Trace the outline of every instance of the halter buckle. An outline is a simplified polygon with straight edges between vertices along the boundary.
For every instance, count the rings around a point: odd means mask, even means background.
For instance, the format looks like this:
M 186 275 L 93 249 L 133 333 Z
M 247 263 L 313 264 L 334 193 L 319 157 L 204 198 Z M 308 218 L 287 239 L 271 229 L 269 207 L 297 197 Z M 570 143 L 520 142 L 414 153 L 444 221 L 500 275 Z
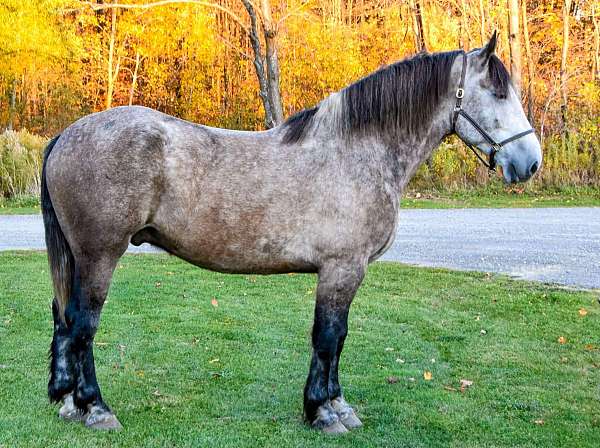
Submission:
M 464 96 L 464 89 L 462 88 L 458 88 L 456 92 L 456 98 L 458 99 L 462 99 Z

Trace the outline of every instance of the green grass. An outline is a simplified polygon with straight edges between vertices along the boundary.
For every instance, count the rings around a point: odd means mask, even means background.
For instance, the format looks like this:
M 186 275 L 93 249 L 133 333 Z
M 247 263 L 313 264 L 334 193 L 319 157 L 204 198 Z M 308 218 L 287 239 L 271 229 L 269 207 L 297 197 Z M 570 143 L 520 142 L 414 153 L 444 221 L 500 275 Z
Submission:
M 34 196 L 19 196 L 19 197 L 8 199 L 0 197 L 0 215 L 32 214 L 38 214 L 41 212 L 39 198 Z
M 302 391 L 309 361 L 309 336 L 313 312 L 315 277 L 308 275 L 257 276 L 223 275 L 200 270 L 173 257 L 159 255 L 125 256 L 119 264 L 95 344 L 97 372 L 104 396 L 124 425 L 122 433 L 93 433 L 79 424 L 58 421 L 56 407 L 48 404 L 45 394 L 47 375 L 47 354 L 52 328 L 49 307 L 50 289 L 45 254 L 28 252 L 0 253 L 0 447 L 224 447 L 365 447 L 600 446 L 600 309 L 595 292 L 578 292 L 482 274 L 415 268 L 389 263 L 373 264 L 351 310 L 349 335 L 342 360 L 341 377 L 347 400 L 354 404 L 365 427 L 337 439 L 306 428 L 301 419 Z M 461 378 L 474 382 L 465 392 L 458 391 Z M 426 369 L 434 375 L 430 382 L 422 378 Z M 398 377 L 393 385 L 386 379 Z
M 546 207 L 600 207 L 600 190 L 593 188 L 581 188 L 559 191 L 539 191 L 523 190 L 512 188 L 495 188 L 491 188 L 450 191 L 427 191 L 423 192 L 411 191 L 406 194 L 401 203 L 401 208 L 418 209 L 484 208 L 505 208 L 512 207 L 523 208 Z

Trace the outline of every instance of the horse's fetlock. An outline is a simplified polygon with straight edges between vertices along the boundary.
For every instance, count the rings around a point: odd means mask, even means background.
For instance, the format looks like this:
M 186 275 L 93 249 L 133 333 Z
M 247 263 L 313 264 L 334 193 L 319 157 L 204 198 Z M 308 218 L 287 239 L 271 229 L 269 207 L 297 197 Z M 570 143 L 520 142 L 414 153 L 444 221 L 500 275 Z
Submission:
M 55 403 L 60 401 L 63 397 L 72 391 L 75 387 L 74 380 L 72 376 L 66 375 L 59 375 L 59 378 L 56 378 L 57 375 L 53 374 L 48 384 L 48 396 L 51 402 Z

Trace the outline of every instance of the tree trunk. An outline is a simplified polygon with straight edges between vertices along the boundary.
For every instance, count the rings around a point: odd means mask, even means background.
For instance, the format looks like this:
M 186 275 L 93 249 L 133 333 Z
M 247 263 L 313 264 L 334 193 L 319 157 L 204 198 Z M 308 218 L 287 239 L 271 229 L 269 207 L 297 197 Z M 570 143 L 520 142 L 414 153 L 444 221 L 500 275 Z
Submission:
M 509 30 L 510 63 L 510 71 L 514 87 L 519 98 L 521 98 L 521 69 L 522 65 L 521 56 L 520 38 L 519 17 L 519 0 L 508 0 Z M 522 0 L 524 4 L 526 0 Z
M 114 54 L 115 41 L 116 35 L 116 15 L 117 9 L 113 8 L 111 11 L 111 31 L 109 45 L 109 52 L 107 78 L 107 87 L 105 107 L 107 109 L 111 108 L 114 88 L 114 84 L 115 78 L 113 66 Z
M 480 32 L 481 46 L 483 47 L 487 41 L 487 38 L 485 30 L 485 17 L 484 4 L 483 0 L 479 0 L 479 4 L 480 26 Z M 523 1 L 525 4 L 525 0 Z
M 600 27 L 598 18 L 596 15 L 597 11 L 595 5 L 592 4 L 592 19 L 594 30 L 594 47 L 595 49 L 591 76 L 592 84 L 596 79 L 600 79 Z
M 273 21 L 271 13 L 271 8 L 269 0 L 261 0 L 261 7 L 264 37 L 265 39 L 265 49 L 267 70 L 268 92 L 273 118 L 275 125 L 280 125 L 283 121 L 283 112 L 280 91 L 279 87 L 280 83 L 280 75 L 277 52 L 277 45 L 276 41 L 277 31 L 277 26 Z
M 17 82 L 16 78 L 13 78 L 10 89 L 9 98 L 9 113 L 7 126 L 6 130 L 13 130 L 14 124 L 14 119 L 16 111 L 16 92 Z
M 128 105 L 130 106 L 133 104 L 133 100 L 136 86 L 137 82 L 139 67 L 140 66 L 141 58 L 139 50 L 137 50 L 136 53 L 135 65 L 132 77 L 132 81 L 130 90 L 129 97 Z
M 567 64 L 569 40 L 569 19 L 571 3 L 571 0 L 564 0 L 562 15 L 563 17 L 563 25 L 562 48 L 560 71 L 560 84 L 562 101 L 561 104 L 561 115 L 563 131 L 563 144 L 567 136 L 567 127 L 568 117 L 567 104 L 568 100 L 567 75 Z
M 420 1 L 416 0 L 411 0 L 410 3 L 411 13 L 413 20 L 413 27 L 415 47 L 416 51 L 420 53 L 428 51 L 426 46 L 422 11 Z
M 528 73 L 527 88 L 527 92 L 528 102 L 527 107 L 528 115 L 528 119 L 532 126 L 534 126 L 534 100 L 533 83 L 535 74 L 534 69 L 535 71 L 531 50 L 528 27 L 528 21 L 526 1 L 522 0 L 521 7 L 522 12 L 521 17 L 523 25 L 523 32 L 525 47 Z
M 264 67 L 264 61 L 257 29 L 257 20 L 254 8 L 249 0 L 242 0 L 251 20 L 251 26 L 249 32 L 249 37 L 254 55 L 254 62 L 255 70 L 259 84 L 259 93 L 265 112 L 265 126 L 267 129 L 275 126 L 276 124 L 274 120 L 268 91 L 269 91 L 267 78 Z

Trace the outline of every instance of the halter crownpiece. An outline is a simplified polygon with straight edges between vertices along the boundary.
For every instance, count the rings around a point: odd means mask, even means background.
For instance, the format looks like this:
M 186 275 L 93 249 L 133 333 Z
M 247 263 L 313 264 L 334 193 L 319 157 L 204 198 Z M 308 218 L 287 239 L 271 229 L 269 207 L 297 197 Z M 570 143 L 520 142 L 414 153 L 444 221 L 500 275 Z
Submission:
M 496 142 L 462 107 L 462 103 L 465 91 L 464 87 L 468 62 L 467 55 L 463 50 L 462 55 L 463 59 L 462 63 L 461 76 L 458 88 L 456 92 L 456 104 L 454 110 L 452 125 L 452 129 L 456 134 L 456 124 L 459 116 L 463 116 L 468 121 L 490 146 L 489 158 L 487 162 L 481 157 L 477 148 L 473 145 L 463 140 L 467 147 L 472 150 L 479 160 L 491 171 L 495 171 L 496 166 L 495 155 L 502 150 L 504 145 L 519 139 L 529 134 L 534 132 L 533 127 L 527 130 L 516 134 L 500 142 Z

